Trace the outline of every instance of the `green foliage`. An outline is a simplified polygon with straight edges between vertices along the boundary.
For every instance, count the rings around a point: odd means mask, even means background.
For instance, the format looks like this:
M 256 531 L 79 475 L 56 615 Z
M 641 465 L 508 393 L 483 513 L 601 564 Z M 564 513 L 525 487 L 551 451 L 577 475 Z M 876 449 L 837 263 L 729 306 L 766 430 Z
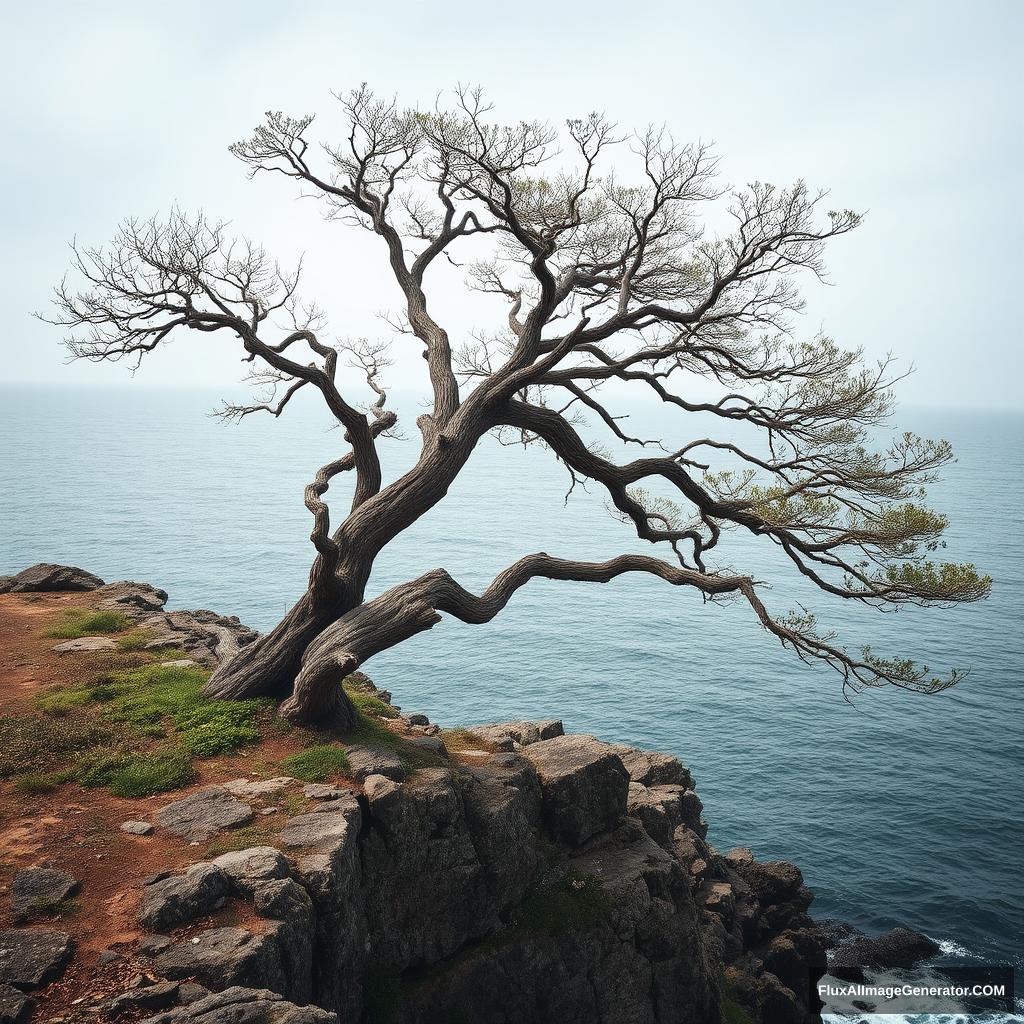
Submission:
M 134 625 L 134 621 L 121 613 L 114 611 L 103 611 L 92 613 L 80 610 L 70 610 L 65 613 L 67 621 L 45 631 L 43 635 L 50 638 L 73 639 L 91 635 L 116 633 L 129 629 Z
M 738 1001 L 735 987 L 730 977 L 731 968 L 720 976 L 719 981 L 723 1024 L 755 1024 L 747 1011 Z
M 176 744 L 167 744 L 154 750 L 142 752 L 119 750 L 97 751 L 85 758 L 76 774 L 77 781 L 86 788 L 105 786 L 113 796 L 136 798 L 177 789 L 189 784 L 196 777 L 191 761 L 186 751 Z
M 307 748 L 282 760 L 280 767 L 289 774 L 305 782 L 323 782 L 332 777 L 346 777 L 350 775 L 350 765 L 344 750 L 340 747 L 327 745 L 319 745 Z
M 271 703 L 265 700 L 224 701 L 207 699 L 201 695 L 201 687 L 207 676 L 206 670 L 196 667 L 149 665 L 120 672 L 99 674 L 90 683 L 46 695 L 37 701 L 41 709 L 50 713 L 91 704 L 102 704 L 104 718 L 132 726 L 143 735 L 164 736 L 164 721 L 169 720 L 174 727 L 182 744 L 195 757 L 206 757 L 232 751 L 247 743 L 259 742 L 260 735 L 254 721 L 257 714 Z
M 399 717 L 399 713 L 390 705 L 376 697 L 360 693 L 350 694 L 353 704 L 364 714 L 391 719 Z
M 16 792 L 33 795 L 51 792 L 59 785 L 59 776 L 34 773 L 29 773 L 18 779 L 15 785 Z
M 144 650 L 149 642 L 153 640 L 154 636 L 152 631 L 145 629 L 136 629 L 118 638 L 116 642 L 117 648 L 124 651 L 135 651 Z
M 0 719 L 0 777 L 23 776 L 34 774 L 47 774 L 73 767 L 82 752 L 101 747 L 106 747 L 129 741 L 129 734 L 123 727 L 90 717 L 80 712 L 68 712 L 56 718 L 45 716 L 12 717 Z

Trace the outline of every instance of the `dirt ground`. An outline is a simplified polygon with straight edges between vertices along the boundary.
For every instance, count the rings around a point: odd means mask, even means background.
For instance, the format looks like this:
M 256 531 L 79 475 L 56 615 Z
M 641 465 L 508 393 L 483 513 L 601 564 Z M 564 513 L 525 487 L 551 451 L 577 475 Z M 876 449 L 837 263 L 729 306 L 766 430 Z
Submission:
M 36 865 L 62 869 L 83 883 L 70 913 L 35 915 L 26 926 L 54 928 L 71 933 L 75 941 L 75 957 L 60 980 L 32 994 L 30 1008 L 18 1023 L 95 1021 L 105 1019 L 100 1003 L 126 990 L 132 978 L 152 973 L 151 960 L 135 951 L 143 933 L 135 919 L 140 905 L 142 880 L 152 872 L 178 869 L 218 853 L 216 846 L 191 844 L 160 829 L 145 837 L 121 832 L 121 824 L 131 819 L 153 822 L 155 809 L 205 786 L 243 777 L 258 778 L 280 774 L 279 759 L 300 748 L 284 736 L 229 755 L 197 762 L 197 780 L 186 789 L 142 799 L 121 799 L 102 789 L 86 789 L 68 782 L 45 794 L 18 793 L 12 779 L 0 779 L 0 929 L 13 927 L 10 899 L 11 882 L 17 870 Z M 89 668 L 90 654 L 59 655 L 51 649 L 58 641 L 41 635 L 70 609 L 90 608 L 88 593 L 0 594 L 0 716 L 37 714 L 34 701 L 40 690 L 76 680 Z M 174 933 L 178 938 L 213 925 L 256 926 L 245 904 L 230 903 L 217 915 Z M 256 816 L 262 835 L 252 844 L 273 843 L 273 831 L 284 826 L 286 814 Z M 118 1016 L 122 1022 L 145 1014 Z M 299 789 L 292 803 L 302 800 Z

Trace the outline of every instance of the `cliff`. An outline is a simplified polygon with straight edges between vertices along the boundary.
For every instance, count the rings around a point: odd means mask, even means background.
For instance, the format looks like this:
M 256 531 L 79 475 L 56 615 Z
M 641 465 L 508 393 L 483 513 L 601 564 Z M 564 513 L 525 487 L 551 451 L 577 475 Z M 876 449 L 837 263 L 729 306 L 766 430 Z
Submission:
M 138 933 L 100 954 L 97 974 L 118 957 L 138 972 L 123 989 L 83 1003 L 92 1014 L 131 1021 L 162 1010 L 153 1022 L 287 1021 L 291 1024 L 382 1022 L 660 1022 L 758 1021 L 791 1024 L 813 1019 L 812 986 L 827 968 L 823 940 L 806 912 L 812 898 L 795 865 L 758 862 L 743 848 L 722 856 L 706 843 L 702 807 L 688 770 L 673 757 L 564 732 L 560 720 L 491 724 L 444 735 L 421 715 L 404 715 L 364 677 L 358 681 L 363 694 L 418 757 L 410 760 L 381 742 L 342 743 L 350 768 L 335 784 L 305 784 L 289 775 L 235 778 L 120 808 L 145 875 L 132 881 L 128 898 Z M 31 908 L 64 871 L 20 864 L 10 886 L 14 927 L 0 934 L 0 1020 L 24 1018 L 68 963 L 76 940 L 74 919 L 44 929 Z M 218 836 L 240 836 L 261 816 L 276 823 L 258 844 L 195 860 L 188 852 Z M 145 844 L 154 836 L 178 854 L 170 870 L 148 859 Z M 131 607 L 130 595 L 163 593 L 120 583 L 101 597 Z M 232 622 L 205 612 L 205 622 L 222 644 Z M 193 652 L 201 647 L 204 614 L 187 621 Z M 140 608 L 135 618 L 153 623 L 154 607 Z M 79 971 L 79 987 L 89 988 L 88 970 Z

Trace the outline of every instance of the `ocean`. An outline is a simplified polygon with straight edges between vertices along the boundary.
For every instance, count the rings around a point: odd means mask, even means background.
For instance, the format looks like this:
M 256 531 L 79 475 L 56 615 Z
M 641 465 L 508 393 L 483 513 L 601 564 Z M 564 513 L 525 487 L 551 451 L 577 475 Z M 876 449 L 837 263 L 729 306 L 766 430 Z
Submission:
M 750 846 L 758 858 L 795 861 L 816 894 L 813 916 L 840 918 L 873 935 L 899 924 L 922 931 L 940 943 L 944 955 L 928 967 L 950 976 L 979 965 L 1024 962 L 1022 690 L 1024 644 L 1023 415 L 907 408 L 897 414 L 898 429 L 951 440 L 958 459 L 930 489 L 930 503 L 951 517 L 946 558 L 973 562 L 994 578 L 992 598 L 978 605 L 887 614 L 828 601 L 777 571 L 780 563 L 751 539 L 731 534 L 721 546 L 729 565 L 774 583 L 765 598 L 777 612 L 807 603 L 850 644 L 922 659 L 933 667 L 970 666 L 968 678 L 948 692 L 928 697 L 894 690 L 873 690 L 846 701 L 836 672 L 803 666 L 763 631 L 741 603 L 713 604 L 656 580 L 622 578 L 605 585 L 534 581 L 490 625 L 470 627 L 446 617 L 436 628 L 368 661 L 364 670 L 400 704 L 446 726 L 516 718 L 561 717 L 567 730 L 676 754 L 693 772 L 716 849 Z M 170 607 L 207 607 L 267 631 L 302 593 L 312 554 L 302 492 L 319 466 L 344 450 L 341 437 L 312 405 L 227 426 L 209 417 L 218 393 L 126 387 L 94 390 L 7 386 L 0 391 L 0 575 L 43 561 L 74 564 L 110 580 L 135 578 L 167 589 Z M 650 550 L 609 514 L 597 488 L 573 487 L 563 467 L 539 447 L 503 446 L 487 438 L 445 500 L 385 552 L 370 584 L 374 592 L 440 565 L 477 592 L 506 564 L 532 551 L 596 560 L 627 550 Z M 407 440 L 388 441 L 382 453 L 386 479 L 410 465 L 416 454 L 415 402 L 400 407 Z M 872 1016 L 872 1021 L 962 1022 L 967 1016 Z M 345 481 L 325 495 L 339 516 L 346 503 Z M 992 1013 L 970 1020 L 1007 1021 Z

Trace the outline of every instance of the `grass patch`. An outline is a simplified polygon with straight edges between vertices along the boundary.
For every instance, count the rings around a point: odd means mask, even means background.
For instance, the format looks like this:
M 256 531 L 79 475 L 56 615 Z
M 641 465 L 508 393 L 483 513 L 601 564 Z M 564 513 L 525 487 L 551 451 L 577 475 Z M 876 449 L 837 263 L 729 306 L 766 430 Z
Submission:
M 105 787 L 112 795 L 127 798 L 137 798 L 181 788 L 189 784 L 196 775 L 187 752 L 175 744 L 166 744 L 151 751 L 135 751 L 119 749 L 95 752 L 83 759 L 81 767 L 75 774 L 76 780 L 86 788 Z
M 144 629 L 134 629 L 118 638 L 116 642 L 117 649 L 124 651 L 137 651 L 144 650 L 148 643 L 154 639 L 155 635 L 152 630 Z
M 341 778 L 350 776 L 350 765 L 344 750 L 339 747 L 327 745 L 317 745 L 305 749 L 282 760 L 281 765 L 285 772 L 305 782 L 324 782 L 333 777 Z
M 543 932 L 552 935 L 559 935 L 597 924 L 607 918 L 611 908 L 610 898 L 601 881 L 593 876 L 573 872 L 569 872 L 555 883 L 537 890 L 527 898 L 513 916 L 511 929 L 529 933 Z
M 474 733 L 465 727 L 450 728 L 441 730 L 441 736 L 446 748 L 451 752 L 459 752 L 467 750 L 475 750 L 488 749 L 488 744 Z
M 134 624 L 133 620 L 119 612 L 111 611 L 90 612 L 81 610 L 69 610 L 65 612 L 66 621 L 48 629 L 43 634 L 46 638 L 75 639 L 85 636 L 116 633 L 131 629 Z
M 229 852 L 249 849 L 253 847 L 272 845 L 275 837 L 280 828 L 262 823 L 255 823 L 242 828 L 222 833 L 209 842 L 202 855 L 203 859 L 210 860 Z

